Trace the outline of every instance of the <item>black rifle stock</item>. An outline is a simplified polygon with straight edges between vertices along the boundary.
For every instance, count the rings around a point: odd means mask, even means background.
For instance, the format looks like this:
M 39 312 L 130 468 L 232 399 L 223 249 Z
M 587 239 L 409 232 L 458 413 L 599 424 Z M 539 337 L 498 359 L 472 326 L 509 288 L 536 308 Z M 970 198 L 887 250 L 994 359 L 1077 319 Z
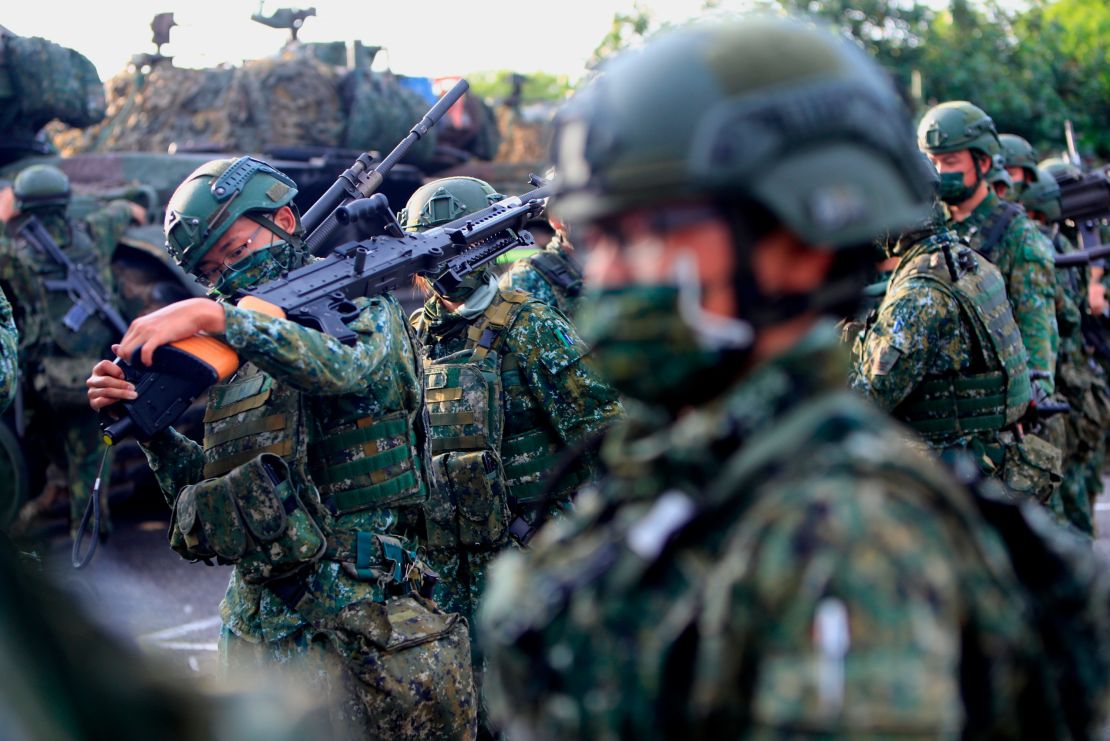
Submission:
M 340 246 L 326 257 L 292 271 L 237 298 L 238 306 L 287 319 L 333 336 L 345 343 L 354 344 L 358 335 L 346 325 L 360 314 L 354 299 L 374 296 L 408 284 L 418 275 L 435 275 L 437 290 L 448 291 L 467 276 L 509 250 L 534 243 L 525 225 L 542 213 L 551 187 L 544 185 L 521 196 L 504 199 L 476 213 L 419 234 L 403 232 L 385 196 L 380 194 L 338 208 L 335 216 L 342 224 L 355 224 L 371 236 Z M 140 396 L 136 399 L 111 405 L 102 412 L 101 421 L 106 440 L 114 443 L 131 433 L 145 440 L 169 426 L 208 386 L 231 375 L 238 363 L 233 350 L 210 337 L 196 336 L 155 351 L 153 368 L 116 360 Z
M 49 291 L 67 293 L 73 304 L 63 318 L 63 325 L 71 331 L 78 332 L 90 316 L 99 313 L 120 338 L 127 332 L 128 324 L 112 305 L 107 296 L 107 291 L 96 272 L 95 266 L 86 264 L 75 265 L 58 245 L 36 217 L 30 216 L 16 233 L 36 249 L 65 270 L 65 278 L 44 280 L 44 286 Z
M 1110 178 L 1103 171 L 1093 171 L 1076 176 L 1064 175 L 1057 178 L 1061 193 L 1061 221 L 1069 220 L 1075 223 L 1080 233 L 1081 246 L 1086 249 L 1091 249 L 1098 244 L 1098 223 L 1103 219 L 1110 217 Z
M 399 144 L 374 167 L 370 153 L 363 153 L 355 161 L 303 215 L 302 224 L 309 234 L 305 241 L 313 254 L 320 255 L 327 251 L 329 237 L 339 225 L 334 210 L 358 199 L 367 198 L 376 192 L 390 170 L 407 154 L 411 147 L 439 122 L 450 107 L 456 103 L 469 88 L 467 80 L 460 80 L 444 95 L 440 98 Z

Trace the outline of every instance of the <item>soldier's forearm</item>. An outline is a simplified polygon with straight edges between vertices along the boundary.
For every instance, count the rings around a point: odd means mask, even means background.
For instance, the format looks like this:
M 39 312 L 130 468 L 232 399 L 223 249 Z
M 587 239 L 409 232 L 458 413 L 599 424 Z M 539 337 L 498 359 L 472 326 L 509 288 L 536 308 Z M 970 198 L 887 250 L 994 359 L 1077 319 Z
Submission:
M 140 445 L 162 490 L 168 506 L 172 508 L 181 489 L 185 486 L 199 482 L 203 477 L 204 458 L 202 449 L 198 444 L 170 427 Z

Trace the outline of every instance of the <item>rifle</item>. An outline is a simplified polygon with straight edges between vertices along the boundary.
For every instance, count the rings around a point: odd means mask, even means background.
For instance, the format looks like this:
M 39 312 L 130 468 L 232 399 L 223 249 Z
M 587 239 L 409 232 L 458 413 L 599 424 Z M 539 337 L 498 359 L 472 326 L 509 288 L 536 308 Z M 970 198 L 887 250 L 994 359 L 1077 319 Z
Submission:
M 66 271 L 63 279 L 49 279 L 44 281 L 45 289 L 54 292 L 67 292 L 73 304 L 63 318 L 62 323 L 69 331 L 78 332 L 88 318 L 94 314 L 100 314 L 120 338 L 127 332 L 128 324 L 109 302 L 106 290 L 94 266 L 86 264 L 75 265 L 58 245 L 36 217 L 31 215 L 16 233 L 23 239 Z
M 352 202 L 369 197 L 376 192 L 382 183 L 386 174 L 406 155 L 413 145 L 438 123 L 443 116 L 469 89 L 467 80 L 461 80 L 442 96 L 394 149 L 375 166 L 371 163 L 371 154 L 364 153 L 358 157 L 351 167 L 344 171 L 322 196 L 309 209 L 302 218 L 302 224 L 309 233 L 305 241 L 312 254 L 319 256 L 325 254 L 330 243 L 329 239 L 340 225 L 335 210 Z
M 478 212 L 420 234 L 404 233 L 383 193 L 338 208 L 335 215 L 340 224 L 355 226 L 371 236 L 342 245 L 325 257 L 260 286 L 237 298 L 237 306 L 288 320 L 328 334 L 347 344 L 355 344 L 358 335 L 346 325 L 360 314 L 355 298 L 373 296 L 409 284 L 416 275 L 436 275 L 434 286 L 438 292 L 447 293 L 469 275 L 507 251 L 535 244 L 531 234 L 524 229 L 528 221 L 541 215 L 551 187 L 547 183 L 521 196 L 504 199 Z M 156 349 L 150 369 L 117 359 L 128 381 L 134 384 L 139 398 L 108 407 L 102 412 L 101 423 L 105 441 L 112 445 L 133 432 L 145 440 L 169 426 L 207 387 L 230 376 L 239 366 L 238 356 L 231 348 L 208 336 L 197 336 Z M 540 185 L 540 178 L 530 177 L 534 185 Z
M 1110 245 L 1096 245 L 1091 248 L 1080 250 L 1074 252 L 1054 255 L 1055 264 L 1056 268 L 1065 268 L 1086 265 L 1094 261 L 1110 255 Z

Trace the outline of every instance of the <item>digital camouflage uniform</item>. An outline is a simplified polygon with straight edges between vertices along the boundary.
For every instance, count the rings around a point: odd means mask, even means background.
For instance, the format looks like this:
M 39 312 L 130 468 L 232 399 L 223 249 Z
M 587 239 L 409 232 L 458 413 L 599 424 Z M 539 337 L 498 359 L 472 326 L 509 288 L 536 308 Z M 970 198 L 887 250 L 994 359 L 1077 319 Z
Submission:
M 226 330 L 221 338 L 246 361 L 234 376 L 210 389 L 202 446 L 169 429 L 144 444 L 150 464 L 174 512 L 170 545 L 183 557 L 236 564 L 222 605 L 221 661 L 229 670 L 262 669 L 276 663 L 307 671 L 327 698 L 338 732 L 376 738 L 473 738 L 475 713 L 468 635 L 463 622 L 417 594 L 428 574 L 413 551 L 418 545 L 397 536 L 415 536 L 426 491 L 417 455 L 416 426 L 422 408 L 418 364 L 406 318 L 396 298 L 388 295 L 355 300 L 360 313 L 347 325 L 358 334 L 352 346 L 294 323 L 225 304 Z M 269 219 L 256 209 L 281 207 L 296 193 L 292 181 L 263 163 L 242 157 L 203 165 L 176 192 L 168 210 L 167 236 L 176 260 L 195 260 L 196 228 L 217 205 L 214 196 L 227 183 L 244 183 L 229 208 L 263 224 Z M 241 260 L 250 267 L 225 272 L 233 278 L 258 270 L 242 284 L 248 288 L 291 266 L 270 259 L 252 260 L 259 250 Z M 291 235 L 277 253 L 301 242 Z
M 1108 682 L 1103 633 L 1075 662 L 1090 660 L 1087 691 L 1056 691 L 1020 584 L 1011 557 L 1035 551 L 1008 548 L 985 515 L 994 506 L 1031 531 L 1018 506 L 974 496 L 904 441 L 893 421 L 844 387 L 848 367 L 830 318 L 852 308 L 834 300 L 860 287 L 875 254 L 865 246 L 880 234 L 900 232 L 926 217 L 929 192 L 916 160 L 908 122 L 887 76 L 854 45 L 799 21 L 751 17 L 673 31 L 615 59 L 559 113 L 554 136 L 559 183 L 553 214 L 572 223 L 623 226 L 622 214 L 650 215 L 662 240 L 691 220 L 733 220 L 734 277 L 746 287 L 732 316 L 698 314 L 698 273 L 624 280 L 621 274 L 659 254 L 648 239 L 620 243 L 611 283 L 584 296 L 578 325 L 594 347 L 592 361 L 609 379 L 632 357 L 641 373 L 622 375 L 618 389 L 643 403 L 603 440 L 601 458 L 606 475 L 571 516 L 542 530 L 528 551 L 508 551 L 494 564 L 480 614 L 481 635 L 490 659 L 487 700 L 513 739 L 863 737 L 1052 737 L 1065 733 L 1059 702 L 1101 697 Z M 779 249 L 750 233 L 791 232 L 812 252 L 829 251 L 840 267 L 806 290 L 776 292 L 752 275 L 759 248 Z M 792 324 L 797 330 L 787 347 L 773 350 L 758 337 Z M 1079 599 L 1095 627 L 1104 593 Z M 1082 736 L 1098 722 L 1088 706 L 1073 730 Z M 672 390 L 641 379 L 665 373 L 677 379 Z M 1069 629 L 1051 636 L 1067 652 L 1070 635 L 1089 635 Z M 1031 521 L 1052 528 L 1036 507 Z M 1089 555 L 1083 580 L 1096 573 Z
M 8 223 L 8 240 L 0 243 L 0 284 L 10 298 L 20 332 L 20 352 L 28 427 L 25 437 L 42 442 L 50 458 L 63 473 L 70 497 L 71 529 L 76 527 L 88 501 L 103 453 L 96 413 L 89 410 L 84 382 L 92 365 L 108 354 L 110 344 L 119 339 L 112 328 L 98 315 L 89 316 L 77 332 L 64 327 L 62 320 L 73 304 L 66 292 L 47 291 L 44 281 L 64 278 L 64 269 L 15 234 L 27 218 L 33 214 L 73 262 L 93 263 L 111 301 L 118 301 L 110 261 L 118 241 L 133 220 L 130 203 L 114 201 L 80 221 L 68 220 L 61 208 L 33 209 Z M 107 485 L 102 487 L 103 528 L 107 528 Z M 66 425 L 56 424 L 59 419 L 66 419 Z
M 611 474 L 596 497 L 580 497 L 580 512 L 538 535 L 528 556 L 512 551 L 494 564 L 481 624 L 491 660 L 488 698 L 496 715 L 513 718 L 509 736 L 569 739 L 622 737 L 704 739 L 807 734 L 954 737 L 970 726 L 1005 736 L 1038 736 L 1030 721 L 1049 735 L 1053 720 L 1021 715 L 1023 698 L 1044 688 L 1021 592 L 999 535 L 984 523 L 966 493 L 943 473 L 937 462 L 906 445 L 890 420 L 842 392 L 835 331 L 826 324 L 787 355 L 759 369 L 720 400 L 671 424 L 651 416 L 629 419 L 606 442 L 601 455 Z
M 555 236 L 542 250 L 514 262 L 500 279 L 500 287 L 505 290 L 518 290 L 529 294 L 534 298 L 558 309 L 568 317 L 573 317 L 575 306 L 582 289 L 582 267 L 572 249 L 565 244 L 559 236 Z
M 18 380 L 18 341 L 19 337 L 11 307 L 1 289 L 0 292 L 0 414 L 6 409 L 14 397 Z
M 895 249 L 901 259 L 891 278 L 886 295 L 859 342 L 850 385 L 910 427 L 936 452 L 958 447 L 970 449 L 985 474 L 998 478 L 1016 493 L 1048 502 L 1059 467 L 1059 453 L 1028 434 L 1023 441 L 1013 427 L 1029 406 L 1030 389 L 1024 349 L 1006 295 L 1006 288 L 997 269 L 942 228 L 938 233 L 930 228 L 902 237 Z
M 958 236 L 968 240 L 972 247 L 997 266 L 1006 282 L 1007 290 L 1017 324 L 1029 357 L 1029 369 L 1048 373 L 1054 377 L 1059 338 L 1055 314 L 1055 278 L 1051 246 L 1027 216 L 1016 205 L 1006 204 L 990 191 L 984 201 L 963 221 L 948 223 Z M 1002 218 L 1006 206 L 1019 210 L 991 249 L 984 249 L 984 240 L 998 218 Z M 1046 385 L 1046 390 L 1051 391 L 1051 382 Z

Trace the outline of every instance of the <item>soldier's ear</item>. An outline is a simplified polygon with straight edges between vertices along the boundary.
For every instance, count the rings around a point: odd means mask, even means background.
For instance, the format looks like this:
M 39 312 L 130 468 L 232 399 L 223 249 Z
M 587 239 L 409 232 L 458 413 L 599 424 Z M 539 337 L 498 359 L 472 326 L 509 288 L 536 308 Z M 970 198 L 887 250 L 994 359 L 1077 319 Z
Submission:
M 286 205 L 274 212 L 273 219 L 275 224 L 287 233 L 292 234 L 296 227 L 296 218 L 290 207 Z

